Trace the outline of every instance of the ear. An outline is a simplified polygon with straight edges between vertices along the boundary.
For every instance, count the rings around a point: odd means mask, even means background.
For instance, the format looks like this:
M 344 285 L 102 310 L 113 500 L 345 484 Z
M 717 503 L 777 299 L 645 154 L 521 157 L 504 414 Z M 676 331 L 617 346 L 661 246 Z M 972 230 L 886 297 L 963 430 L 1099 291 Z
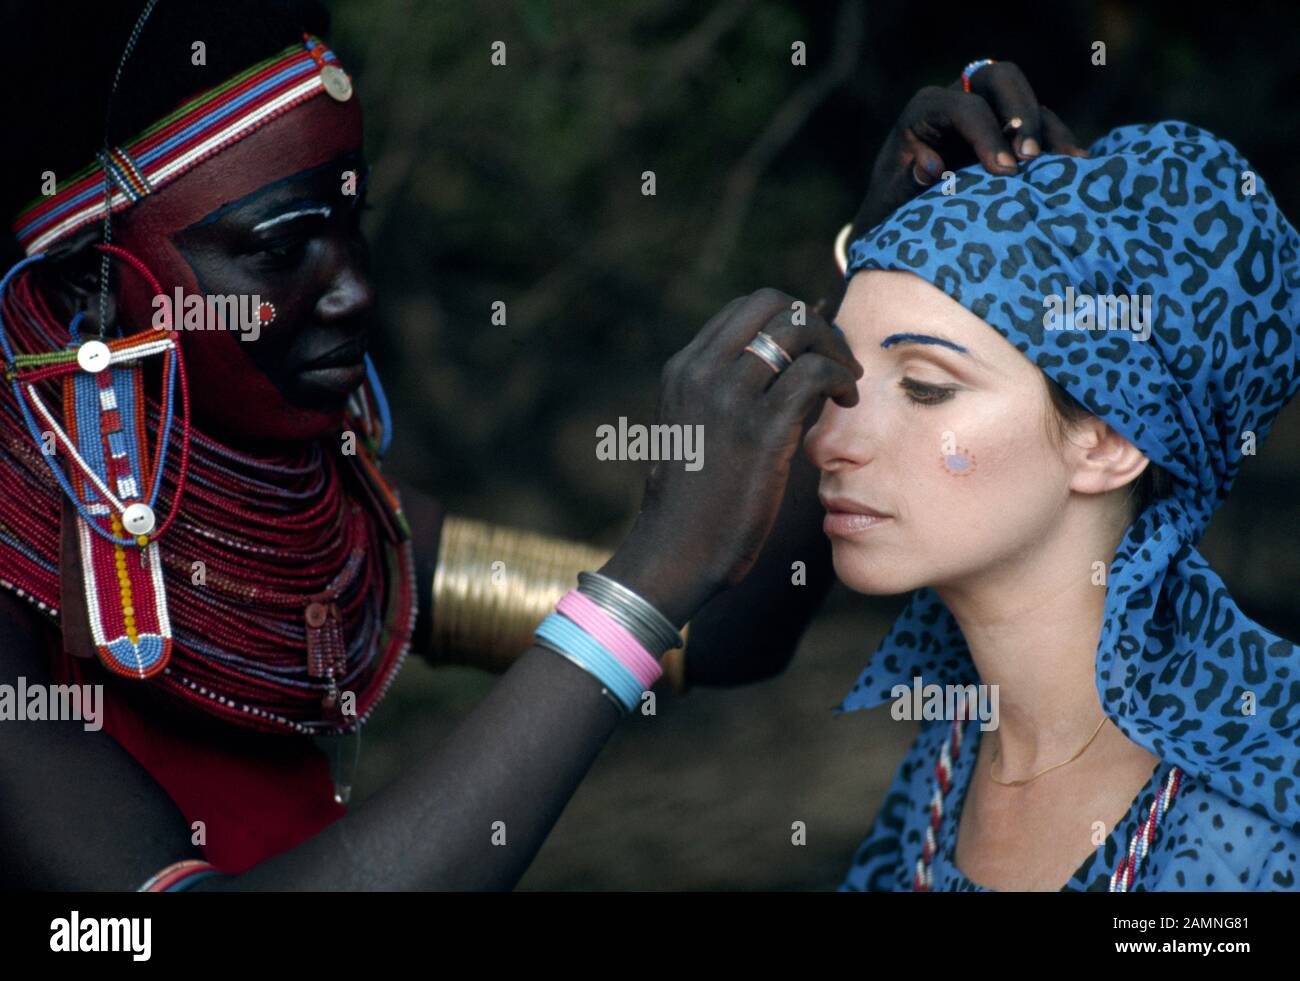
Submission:
M 101 329 L 101 277 L 106 254 L 93 247 L 103 239 L 99 223 L 91 223 L 47 250 L 45 261 L 39 264 L 48 287 L 63 307 L 62 314 L 68 322 L 79 312 L 84 312 L 81 330 L 82 335 L 107 334 L 117 319 L 116 273 L 111 259 L 108 265 L 108 293 L 103 308 L 104 322 Z
M 1081 493 L 1102 494 L 1126 486 L 1139 477 L 1149 464 L 1149 459 L 1129 441 L 1100 419 L 1089 416 L 1076 424 L 1065 448 L 1067 463 L 1072 471 L 1069 488 Z

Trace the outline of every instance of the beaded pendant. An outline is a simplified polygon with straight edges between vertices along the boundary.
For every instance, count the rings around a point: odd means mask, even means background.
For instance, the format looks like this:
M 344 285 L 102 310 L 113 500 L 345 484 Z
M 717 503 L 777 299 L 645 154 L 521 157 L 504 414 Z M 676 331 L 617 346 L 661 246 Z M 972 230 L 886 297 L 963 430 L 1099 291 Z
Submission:
M 157 521 L 157 503 L 171 433 L 178 378 L 186 433 L 188 429 L 188 399 L 178 344 L 170 331 L 145 331 L 112 340 L 81 340 L 77 332 L 80 313 L 69 326 L 71 342 L 65 349 L 24 355 L 12 350 L 0 324 L 0 346 L 6 358 L 5 376 L 12 386 L 30 435 L 41 449 L 52 474 L 77 511 L 77 536 L 89 625 L 98 660 L 113 673 L 143 681 L 166 668 L 174 643 L 167 609 L 161 557 L 157 540 L 172 520 Z M 158 436 L 149 454 L 143 362 L 152 357 L 163 357 L 163 413 Z M 38 384 L 61 383 L 63 424 L 42 397 Z M 160 292 L 155 279 L 137 258 L 114 246 L 97 246 L 126 260 Z M 188 457 L 188 439 L 183 439 L 179 478 L 171 512 L 175 514 Z M 14 272 L 43 257 L 38 254 L 19 264 L 0 282 L 0 297 Z M 67 474 L 54 458 L 65 458 Z
M 64 378 L 65 416 L 69 438 L 84 465 L 72 468 L 72 482 L 79 508 L 78 536 L 90 629 L 100 662 L 116 674 L 144 680 L 163 670 L 171 655 L 172 635 L 167 610 L 159 545 L 149 535 L 156 530 L 157 473 L 146 476 L 143 358 L 173 351 L 175 344 L 171 338 L 136 335 L 119 342 L 86 342 L 80 353 L 95 344 L 110 352 L 102 370 L 83 370 Z M 156 455 L 161 458 L 166 446 L 159 445 Z M 154 463 L 159 474 L 161 460 Z

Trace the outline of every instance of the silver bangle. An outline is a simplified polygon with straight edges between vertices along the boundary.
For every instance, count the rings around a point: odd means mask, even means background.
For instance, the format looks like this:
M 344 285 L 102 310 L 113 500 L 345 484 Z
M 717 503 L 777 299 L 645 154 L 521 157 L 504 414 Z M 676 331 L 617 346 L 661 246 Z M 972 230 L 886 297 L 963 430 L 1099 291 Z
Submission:
M 578 574 L 578 589 L 600 605 L 639 639 L 657 657 L 667 650 L 682 647 L 685 641 L 669 620 L 648 601 L 624 585 L 600 573 L 583 571 Z
M 613 615 L 615 611 L 621 612 L 641 629 L 639 631 L 650 643 L 643 645 L 656 652 L 656 657 L 671 648 L 683 646 L 684 642 L 680 634 L 667 619 L 651 604 L 641 596 L 621 583 L 599 573 L 587 572 L 579 574 L 579 589 L 597 601 Z
M 633 636 L 640 645 L 657 658 L 666 650 L 658 633 L 651 625 L 632 608 L 622 605 L 618 598 L 605 592 L 601 586 L 589 583 L 579 586 L 579 591 L 589 598 Z

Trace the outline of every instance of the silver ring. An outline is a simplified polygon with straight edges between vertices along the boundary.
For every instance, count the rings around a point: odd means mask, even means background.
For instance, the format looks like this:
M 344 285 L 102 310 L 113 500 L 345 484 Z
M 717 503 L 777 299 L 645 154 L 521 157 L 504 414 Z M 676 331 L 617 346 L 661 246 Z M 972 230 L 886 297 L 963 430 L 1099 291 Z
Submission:
M 760 330 L 751 343 L 745 347 L 745 351 L 755 354 L 778 376 L 793 364 L 793 359 L 770 335 Z

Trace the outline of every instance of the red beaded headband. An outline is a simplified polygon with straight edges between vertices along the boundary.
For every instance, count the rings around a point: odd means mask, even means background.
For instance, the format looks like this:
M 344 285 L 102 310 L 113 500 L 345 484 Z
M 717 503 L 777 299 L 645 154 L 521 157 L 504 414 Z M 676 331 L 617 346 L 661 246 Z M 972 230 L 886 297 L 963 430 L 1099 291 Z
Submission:
M 196 165 L 246 137 L 270 121 L 323 92 L 340 103 L 353 97 L 352 80 L 338 64 L 336 56 L 317 38 L 304 33 L 301 45 L 296 43 L 193 98 L 122 147 L 115 147 L 57 187 L 56 193 L 29 204 L 11 226 L 27 254 L 35 254 L 84 225 L 101 219 L 105 212 L 105 172 L 112 187 L 109 207 L 113 213 L 129 207 L 172 181 Z

